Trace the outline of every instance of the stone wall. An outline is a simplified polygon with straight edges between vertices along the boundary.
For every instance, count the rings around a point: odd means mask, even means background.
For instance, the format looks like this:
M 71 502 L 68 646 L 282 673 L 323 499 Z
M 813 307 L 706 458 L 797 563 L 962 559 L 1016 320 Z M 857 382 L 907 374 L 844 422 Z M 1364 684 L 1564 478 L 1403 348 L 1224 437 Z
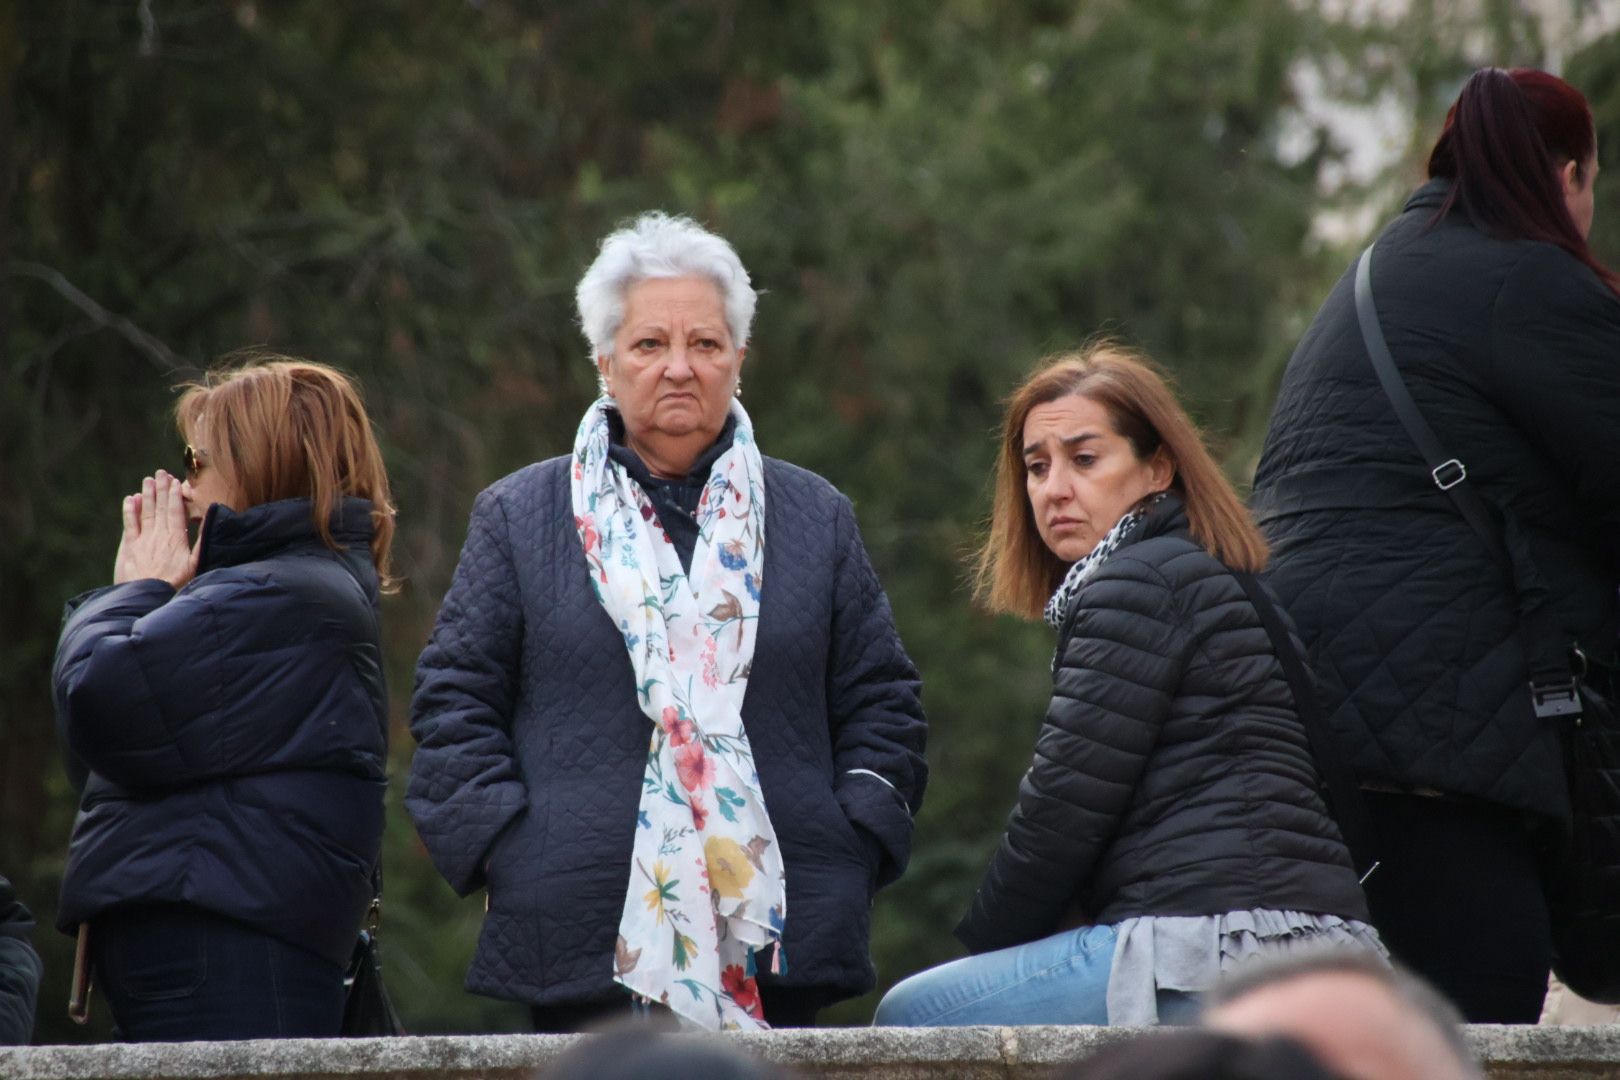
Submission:
M 527 1080 L 571 1045 L 576 1036 L 517 1036 L 507 1035 L 323 1041 L 303 1040 L 215 1043 L 0 1048 L 0 1079 L 20 1080 Z M 739 1046 L 808 1077 L 847 1080 L 913 1080 L 948 1077 L 952 1080 L 1032 1080 L 1053 1075 L 1060 1066 L 1082 1059 L 1103 1043 L 1133 1034 L 1129 1029 L 1082 1027 L 792 1030 L 733 1036 Z M 1620 1076 L 1620 1027 L 1510 1027 L 1481 1025 L 1470 1028 L 1470 1039 L 1494 1080 L 1565 1080 Z

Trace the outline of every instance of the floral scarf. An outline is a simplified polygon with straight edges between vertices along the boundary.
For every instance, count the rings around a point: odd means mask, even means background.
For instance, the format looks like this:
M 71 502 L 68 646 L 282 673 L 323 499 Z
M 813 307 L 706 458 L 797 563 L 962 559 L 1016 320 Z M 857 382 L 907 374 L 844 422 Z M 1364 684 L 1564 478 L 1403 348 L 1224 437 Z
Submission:
M 602 397 L 587 410 L 576 435 L 571 486 L 573 510 L 595 593 L 621 632 L 631 661 L 639 703 L 652 726 L 628 884 L 615 955 L 615 980 L 639 996 L 665 1004 L 692 1025 L 711 1030 L 766 1027 L 755 978 L 755 954 L 769 944 L 780 961 L 785 908 L 784 869 L 740 713 L 756 642 L 764 556 L 764 490 L 762 464 L 747 414 L 735 400 L 730 407 L 737 420 L 733 443 L 712 468 L 696 513 L 700 532 L 687 575 L 646 494 L 608 454 L 610 400 Z
M 1147 496 L 1140 501 L 1119 520 L 1090 553 L 1074 563 L 1044 609 L 1044 620 L 1055 629 L 1060 630 L 1079 590 L 1117 549 L 1132 538 L 1135 530 L 1150 509 L 1166 497 L 1167 492 L 1161 491 Z

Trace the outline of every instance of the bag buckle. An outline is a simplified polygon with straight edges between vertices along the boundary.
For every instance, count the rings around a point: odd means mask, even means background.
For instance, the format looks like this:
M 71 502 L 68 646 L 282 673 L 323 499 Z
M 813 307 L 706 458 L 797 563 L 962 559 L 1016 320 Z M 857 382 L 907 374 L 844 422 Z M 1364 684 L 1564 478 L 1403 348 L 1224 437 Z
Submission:
M 1539 684 L 1532 682 L 1530 686 L 1535 717 L 1540 720 L 1559 719 L 1580 716 L 1582 711 L 1577 680 L 1573 679 Z
M 1454 487 L 1467 478 L 1467 471 L 1465 466 L 1459 459 L 1453 458 L 1431 469 L 1431 476 L 1439 490 L 1446 491 Z

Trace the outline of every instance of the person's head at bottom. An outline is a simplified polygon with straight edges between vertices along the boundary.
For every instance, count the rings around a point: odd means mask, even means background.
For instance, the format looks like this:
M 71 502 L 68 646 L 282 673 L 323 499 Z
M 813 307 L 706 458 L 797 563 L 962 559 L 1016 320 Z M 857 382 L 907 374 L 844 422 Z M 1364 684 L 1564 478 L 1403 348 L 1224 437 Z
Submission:
M 1202 1019 L 1207 1028 L 1251 1037 L 1284 1036 L 1298 1040 L 1347 1080 L 1478 1080 L 1483 1075 L 1463 1037 L 1460 1014 L 1443 996 L 1411 973 L 1388 966 L 1377 958 L 1351 952 L 1323 952 L 1272 964 L 1260 964 L 1231 978 L 1210 994 Z
M 701 1034 L 672 1032 L 665 1024 L 622 1020 L 585 1036 L 547 1068 L 542 1070 L 536 1080 L 789 1080 L 792 1073 L 752 1057 L 719 1038 Z
M 1251 1039 L 1212 1031 L 1182 1030 L 1147 1034 L 1106 1047 L 1062 1075 L 1063 1080 L 1346 1080 L 1328 1069 L 1300 1043 L 1286 1038 Z

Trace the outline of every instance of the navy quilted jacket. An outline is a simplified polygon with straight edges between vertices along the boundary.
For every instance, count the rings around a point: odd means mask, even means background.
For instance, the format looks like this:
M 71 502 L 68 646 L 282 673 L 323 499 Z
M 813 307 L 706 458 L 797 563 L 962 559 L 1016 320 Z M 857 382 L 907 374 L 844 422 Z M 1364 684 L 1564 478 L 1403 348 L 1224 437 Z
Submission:
M 571 512 L 568 456 L 526 467 L 491 486 L 476 499 L 461 560 L 418 668 L 411 727 L 418 741 L 406 804 L 437 867 L 460 894 L 487 887 L 488 912 L 466 985 L 474 992 L 536 1004 L 588 1001 L 613 994 L 613 951 L 627 883 L 650 722 L 639 708 L 621 634 L 594 595 Z M 786 986 L 824 988 L 837 997 L 862 993 L 876 981 L 868 950 L 870 900 L 876 888 L 903 871 L 926 776 L 919 679 L 896 634 L 889 606 L 863 548 L 850 502 L 818 475 L 766 457 L 766 585 L 743 715 L 787 872 Z
M 1257 612 L 1227 568 L 1190 539 L 1180 499 L 1168 498 L 1149 513 L 1138 539 L 1118 549 L 1078 591 L 1059 637 L 1052 698 L 1005 834 L 956 936 L 977 953 L 1047 937 L 1077 911 L 1100 925 L 1142 915 L 1187 916 L 1264 908 L 1368 919 L 1364 898 L 1336 826 L 1318 794 L 1318 778 L 1286 678 Z
M 1268 581 L 1292 615 L 1312 654 L 1325 706 L 1360 776 L 1385 784 L 1433 788 L 1555 818 L 1568 812 L 1557 732 L 1532 716 L 1514 588 L 1446 496 L 1437 490 L 1377 381 L 1356 323 L 1352 268 L 1338 281 L 1287 366 L 1255 480 L 1254 505 L 1274 549 Z M 1370 280 L 1388 346 L 1420 410 L 1448 453 L 1460 458 L 1479 494 L 1501 512 L 1509 544 L 1520 561 L 1533 567 L 1564 641 L 1550 643 L 1555 660 L 1575 640 L 1595 659 L 1614 655 L 1620 538 L 1620 300 L 1571 255 L 1547 243 L 1496 240 L 1474 227 L 1460 210 L 1430 228 L 1447 188 L 1438 180 L 1420 188 L 1377 241 Z
M 314 533 L 308 499 L 267 503 L 237 514 L 218 504 L 209 511 L 198 575 L 178 593 L 161 580 L 145 579 L 97 590 L 71 602 L 57 651 L 54 676 L 58 723 L 82 797 L 64 875 L 58 925 L 65 930 L 123 903 L 185 903 L 216 912 L 340 963 L 348 962 L 369 898 L 383 827 L 387 707 L 376 612 L 377 579 L 369 551 L 371 502 L 348 498 L 333 515 L 332 534 L 347 550 L 334 553 Z

